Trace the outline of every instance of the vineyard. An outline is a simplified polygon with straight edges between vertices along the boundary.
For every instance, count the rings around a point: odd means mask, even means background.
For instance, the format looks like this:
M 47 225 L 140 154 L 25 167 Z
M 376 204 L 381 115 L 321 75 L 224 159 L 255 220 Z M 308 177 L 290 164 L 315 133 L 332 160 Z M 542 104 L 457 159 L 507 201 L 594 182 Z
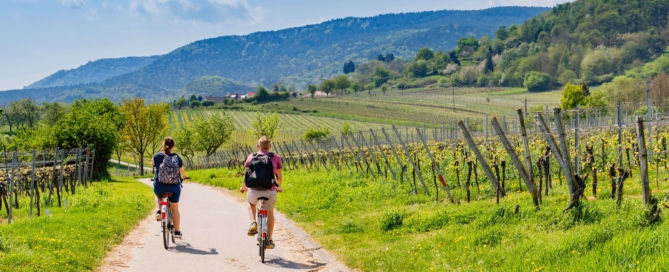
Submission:
M 305 131 L 309 128 L 325 127 L 329 128 L 331 132 L 338 132 L 344 123 L 348 123 L 352 129 L 366 129 L 372 127 L 376 128 L 383 127 L 388 127 L 388 125 L 332 118 L 313 116 L 306 114 L 279 114 L 280 118 L 280 122 L 278 135 L 276 139 L 282 141 L 300 140 Z M 251 135 L 248 131 L 251 127 L 252 122 L 255 120 L 256 112 L 244 111 L 227 111 L 231 116 L 236 129 L 230 141 L 237 144 L 255 145 L 254 142 L 258 139 L 252 139 Z M 172 126 L 173 130 L 183 126 L 188 126 L 197 118 L 205 118 L 222 112 L 215 110 L 188 110 L 184 111 L 173 111 L 169 116 L 169 122 Z
M 284 168 L 288 170 L 330 171 L 347 172 L 353 175 L 364 175 L 388 182 L 397 189 L 404 189 L 415 194 L 422 193 L 454 203 L 492 198 L 501 201 L 509 191 L 529 191 L 533 205 L 539 210 L 543 196 L 548 195 L 559 182 L 568 184 L 570 199 L 564 210 L 573 209 L 585 195 L 616 198 L 619 204 L 624 195 L 625 183 L 634 171 L 639 171 L 644 182 L 643 204 L 653 206 L 655 211 L 649 220 L 658 215 L 657 208 L 658 200 L 651 198 L 648 177 L 654 171 L 655 191 L 660 185 L 660 171 L 667 171 L 667 152 L 666 141 L 669 136 L 669 124 L 660 119 L 653 121 L 626 122 L 623 112 L 618 106 L 617 119 L 592 119 L 579 118 L 586 112 L 577 112 L 570 118 L 558 108 L 553 114 L 535 113 L 532 131 L 525 128 L 526 121 L 522 110 L 518 110 L 517 125 L 512 128 L 494 117 L 489 122 L 495 133 L 488 136 L 488 125 L 477 135 L 472 135 L 466 122 L 459 121 L 457 133 L 455 129 L 399 128 L 395 126 L 375 130 L 371 129 L 316 142 L 302 140 L 292 141 L 274 141 L 274 151 L 284 158 Z M 197 168 L 228 167 L 242 171 L 245 155 L 255 151 L 250 145 L 241 149 L 221 151 L 209 157 L 196 157 L 189 167 Z M 601 126 L 590 126 L 597 123 Z
M 342 97 L 319 98 L 313 99 L 307 98 L 278 103 L 270 103 L 261 105 L 261 110 L 289 110 L 294 108 L 305 111 L 318 110 L 318 115 L 342 118 L 353 118 L 380 123 L 418 125 L 426 125 L 430 127 L 440 126 L 442 123 L 451 124 L 466 118 L 478 118 L 488 115 L 501 117 L 518 108 L 524 108 L 526 113 L 530 108 L 558 106 L 561 95 L 560 91 L 533 93 L 529 93 L 523 89 L 487 88 L 458 88 L 428 87 L 408 90 L 393 90 L 383 94 L 379 92 L 350 94 Z
M 86 187 L 91 183 L 92 179 L 95 156 L 95 150 L 78 148 L 73 150 L 36 151 L 26 152 L 16 151 L 9 153 L 5 152 L 4 160 L 1 166 L 5 169 L 0 169 L 0 210 L 5 209 L 7 222 L 11 224 L 13 211 L 20 209 L 29 209 L 29 215 L 33 215 L 33 210 L 36 209 L 36 216 L 42 215 L 42 208 L 48 209 L 57 203 L 58 208 L 66 204 L 67 195 L 75 195 L 78 186 Z M 20 206 L 20 199 L 29 199 L 28 207 Z

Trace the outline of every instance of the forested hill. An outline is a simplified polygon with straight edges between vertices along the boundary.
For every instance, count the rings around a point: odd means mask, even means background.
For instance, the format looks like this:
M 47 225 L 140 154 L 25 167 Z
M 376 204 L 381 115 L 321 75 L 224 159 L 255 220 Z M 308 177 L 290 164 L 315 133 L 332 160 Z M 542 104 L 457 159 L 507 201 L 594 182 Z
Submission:
M 610 81 L 617 76 L 623 74 L 634 77 L 651 77 L 661 72 L 669 73 L 669 59 L 667 55 L 662 56 L 669 45 L 669 0 L 580 0 L 558 5 L 550 11 L 529 20 L 518 27 L 498 31 L 495 39 L 476 44 L 481 48 L 488 50 L 487 54 L 478 54 L 477 64 L 486 61 L 486 57 L 493 60 L 494 68 L 477 76 L 490 79 L 477 81 L 510 86 L 519 86 L 533 82 L 535 78 L 545 77 L 552 84 L 583 83 L 594 85 Z M 461 82 L 467 85 L 478 80 L 474 77 L 468 82 Z
M 90 62 L 74 69 L 66 70 L 61 70 L 49 76 L 24 88 L 31 89 L 64 86 L 70 86 L 103 81 L 110 78 L 129 73 L 134 72 L 148 65 L 159 57 L 157 56 L 149 57 L 131 57 L 107 59 L 102 59 Z
M 198 41 L 177 49 L 163 56 L 138 71 L 110 79 L 104 82 L 111 85 L 124 84 L 131 84 L 172 89 L 181 89 L 189 82 L 204 76 L 216 75 L 242 82 L 268 85 L 281 80 L 287 85 L 293 84 L 300 87 L 327 77 L 339 72 L 344 61 L 353 60 L 359 62 L 374 58 L 381 53 L 392 53 L 396 56 L 411 58 L 416 51 L 425 46 L 436 49 L 450 50 L 455 47 L 458 39 L 464 36 L 476 36 L 491 35 L 502 25 L 518 24 L 548 9 L 531 7 L 501 7 L 474 11 L 437 11 L 382 15 L 366 18 L 347 18 L 334 20 L 319 24 L 276 31 L 260 32 L 242 36 L 226 36 Z

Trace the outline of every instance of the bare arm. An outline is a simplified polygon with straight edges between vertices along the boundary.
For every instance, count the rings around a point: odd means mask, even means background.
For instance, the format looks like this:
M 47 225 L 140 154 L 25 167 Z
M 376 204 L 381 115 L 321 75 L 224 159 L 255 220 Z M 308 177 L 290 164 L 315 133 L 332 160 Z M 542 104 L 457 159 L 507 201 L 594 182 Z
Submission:
M 154 158 L 153 157 L 151 160 L 151 164 L 153 168 L 154 167 L 156 166 L 155 163 Z
M 277 179 L 277 184 L 278 186 L 277 190 L 278 192 L 282 192 L 283 191 L 282 184 L 282 171 L 281 169 L 277 169 L 276 171 Z
M 182 179 L 184 179 L 188 178 L 184 169 L 184 167 L 182 167 L 178 170 L 180 171 L 180 176 L 181 174 Z

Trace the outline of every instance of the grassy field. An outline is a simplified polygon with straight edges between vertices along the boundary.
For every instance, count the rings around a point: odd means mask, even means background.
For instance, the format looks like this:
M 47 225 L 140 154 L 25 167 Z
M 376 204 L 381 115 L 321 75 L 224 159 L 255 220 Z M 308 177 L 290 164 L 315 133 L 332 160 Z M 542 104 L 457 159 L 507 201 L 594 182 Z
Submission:
M 16 211 L 13 224 L 0 224 L 0 271 L 74 271 L 95 270 L 110 249 L 122 239 L 134 226 L 137 222 L 145 217 L 153 206 L 153 194 L 150 188 L 130 178 L 116 178 L 111 182 L 97 182 L 85 189 L 81 187 L 75 195 L 67 196 L 68 207 L 50 209 L 51 217 L 43 214 L 39 217 L 29 218 L 27 207 Z M 26 207 L 28 199 L 22 199 L 21 207 Z
M 610 197 L 610 186 L 604 182 L 600 184 L 598 198 L 583 202 L 579 207 L 566 212 L 561 211 L 568 203 L 567 185 L 560 186 L 556 178 L 554 190 L 544 197 L 540 211 L 534 211 L 529 194 L 515 188 L 507 189 L 509 195 L 496 204 L 492 193 L 485 182 L 481 183 L 481 192 L 473 191 L 475 200 L 468 204 L 461 198 L 463 189 L 451 189 L 462 203 L 455 205 L 443 200 L 443 191 L 439 201 L 434 201 L 434 192 L 429 196 L 423 193 L 413 194 L 407 183 L 401 184 L 394 181 L 369 179 L 355 174 L 328 172 L 287 171 L 284 175 L 285 192 L 281 194 L 277 207 L 351 268 L 367 271 L 637 271 L 660 271 L 669 267 L 669 259 L 665 256 L 669 247 L 669 224 L 666 219 L 649 226 L 641 206 L 639 176 L 626 182 L 625 192 L 626 197 L 619 209 Z M 241 179 L 232 171 L 220 169 L 189 172 L 192 179 L 198 182 L 237 190 Z M 653 182 L 653 193 L 661 202 L 668 197 L 669 186 L 662 182 L 658 188 Z M 456 187 L 451 179 L 449 187 Z M 515 213 L 516 204 L 520 209 Z

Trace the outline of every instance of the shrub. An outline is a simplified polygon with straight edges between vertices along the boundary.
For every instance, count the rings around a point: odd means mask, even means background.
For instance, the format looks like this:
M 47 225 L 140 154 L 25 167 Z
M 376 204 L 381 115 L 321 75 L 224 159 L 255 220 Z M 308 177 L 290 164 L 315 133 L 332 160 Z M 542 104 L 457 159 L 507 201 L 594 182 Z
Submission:
M 387 232 L 398 228 L 402 226 L 404 218 L 404 213 L 400 211 L 396 210 L 394 210 L 383 214 L 381 222 L 381 229 L 383 232 Z
M 537 72 L 535 71 L 531 71 L 525 75 L 524 86 L 530 91 L 547 91 L 550 86 L 551 80 L 550 76 L 546 73 Z
M 323 127 L 317 128 L 309 128 L 303 135 L 303 139 L 308 140 L 315 140 L 317 141 L 327 137 L 330 133 L 329 128 L 324 126 Z

